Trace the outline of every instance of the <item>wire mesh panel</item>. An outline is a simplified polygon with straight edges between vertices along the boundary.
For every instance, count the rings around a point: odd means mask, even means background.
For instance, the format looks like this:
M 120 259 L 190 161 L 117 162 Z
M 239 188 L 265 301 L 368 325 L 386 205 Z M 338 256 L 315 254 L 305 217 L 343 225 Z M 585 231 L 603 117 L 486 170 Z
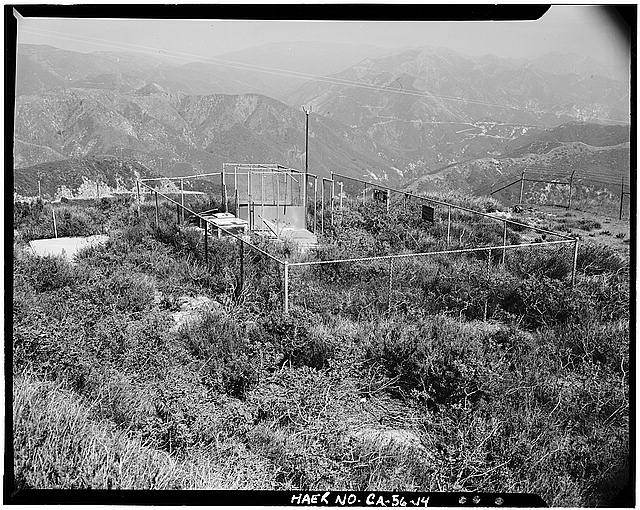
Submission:
M 156 237 L 161 241 L 174 246 L 199 264 L 201 277 L 208 281 L 213 290 L 247 306 L 264 309 L 279 308 L 284 307 L 284 296 L 282 264 L 277 258 L 271 255 L 262 247 L 253 244 L 250 240 L 260 244 L 259 236 L 239 235 L 215 224 L 207 217 L 190 208 L 183 207 L 180 198 L 175 199 L 156 190 L 143 183 L 142 187 L 149 190 L 153 199 L 141 205 L 139 216 L 154 227 Z M 186 215 L 187 221 L 183 221 L 182 214 Z M 205 200 L 209 199 L 207 194 Z

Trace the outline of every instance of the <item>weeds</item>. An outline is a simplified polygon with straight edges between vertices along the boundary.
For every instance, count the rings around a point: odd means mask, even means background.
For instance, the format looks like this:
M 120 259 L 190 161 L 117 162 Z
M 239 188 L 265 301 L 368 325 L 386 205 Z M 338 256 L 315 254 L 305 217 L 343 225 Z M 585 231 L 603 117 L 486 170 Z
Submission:
M 628 475 L 629 297 L 628 262 L 613 250 L 581 242 L 576 289 L 567 284 L 570 257 L 560 250 L 508 251 L 504 267 L 499 253 L 493 253 L 488 266 L 486 256 L 439 257 L 395 263 L 389 293 L 390 264 L 359 263 L 300 268 L 291 271 L 292 308 L 288 318 L 279 313 L 282 275 L 265 257 L 246 251 L 244 293 L 233 296 L 238 281 L 237 246 L 227 240 L 211 240 L 208 267 L 204 261 L 201 232 L 175 227 L 175 209 L 161 205 L 157 230 L 154 207 L 143 207 L 139 219 L 131 206 L 109 208 L 110 242 L 82 251 L 75 264 L 15 251 L 13 312 L 15 480 L 27 488 L 193 488 L 500 491 L 539 492 L 549 505 L 606 505 Z M 443 235 L 441 210 L 434 225 L 415 218 L 400 230 L 394 220 L 355 206 L 344 217 L 344 230 L 326 231 L 336 244 L 321 257 L 386 252 L 410 246 L 436 247 Z M 204 294 L 222 304 L 176 329 L 173 317 L 185 295 Z M 18 234 L 27 236 L 46 206 L 18 212 Z M 462 239 L 501 237 L 480 221 L 466 226 Z M 302 257 L 291 248 L 284 246 L 282 256 Z M 474 204 L 474 208 L 489 210 L 496 204 Z M 457 240 L 463 223 L 453 220 Z M 110 202 L 93 206 L 106 210 Z M 96 211 L 86 216 L 100 221 Z

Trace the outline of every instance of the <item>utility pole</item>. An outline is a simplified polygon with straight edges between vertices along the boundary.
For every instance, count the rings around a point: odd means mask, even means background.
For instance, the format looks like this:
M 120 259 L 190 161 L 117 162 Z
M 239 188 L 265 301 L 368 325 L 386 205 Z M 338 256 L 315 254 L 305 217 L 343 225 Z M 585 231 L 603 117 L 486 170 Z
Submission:
M 307 186 L 308 164 L 308 145 L 309 123 L 309 115 L 312 110 L 311 105 L 307 106 L 302 106 L 302 110 L 305 114 L 305 167 L 304 182 L 303 205 L 303 209 L 304 223 L 305 229 L 307 229 Z
M 572 195 L 572 184 L 574 175 L 576 170 L 574 169 L 571 174 L 569 182 L 569 192 L 568 209 L 572 208 L 571 207 Z

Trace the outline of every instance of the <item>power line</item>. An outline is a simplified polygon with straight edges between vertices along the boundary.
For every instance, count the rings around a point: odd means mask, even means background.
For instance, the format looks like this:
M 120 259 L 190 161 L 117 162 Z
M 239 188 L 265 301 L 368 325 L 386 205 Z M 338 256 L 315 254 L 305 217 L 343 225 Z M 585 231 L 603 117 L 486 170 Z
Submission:
M 455 101 L 470 104 L 514 110 L 529 113 L 557 115 L 549 111 L 530 109 L 452 96 L 437 95 L 427 91 L 423 92 L 374 85 L 340 78 L 330 77 L 251 64 L 212 57 L 208 57 L 181 51 L 168 51 L 148 46 L 129 43 L 124 44 L 96 38 L 72 36 L 59 32 L 47 30 L 36 30 L 26 28 L 22 31 L 37 35 L 51 35 L 59 38 L 81 42 L 90 42 L 112 48 L 128 50 L 135 49 L 142 53 L 161 54 L 173 56 L 179 59 L 195 59 L 233 68 L 308 79 L 340 85 L 357 87 L 372 90 L 402 94 L 418 97 L 441 99 L 447 101 Z M 593 117 L 592 120 L 598 120 L 628 124 L 628 120 Z

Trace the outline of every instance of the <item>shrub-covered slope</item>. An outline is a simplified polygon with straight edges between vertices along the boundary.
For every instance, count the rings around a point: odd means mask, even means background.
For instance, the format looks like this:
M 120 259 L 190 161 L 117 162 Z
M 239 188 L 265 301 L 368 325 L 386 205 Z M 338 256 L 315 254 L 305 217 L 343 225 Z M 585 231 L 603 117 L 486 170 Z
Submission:
M 248 251 L 244 291 L 236 297 L 238 248 L 227 240 L 211 241 L 207 270 L 201 236 L 175 228 L 175 208 L 161 206 L 159 230 L 153 228 L 154 210 L 146 205 L 137 219 L 135 205 L 122 201 L 112 214 L 101 216 L 92 206 L 69 214 L 89 217 L 112 236 L 109 244 L 84 251 L 74 266 L 63 260 L 35 257 L 24 252 L 20 235 L 14 249 L 13 341 L 15 482 L 21 487 L 330 489 L 536 492 L 552 506 L 606 505 L 628 479 L 629 429 L 629 276 L 624 256 L 585 242 L 579 251 L 577 288 L 571 290 L 563 254 L 514 258 L 487 278 L 485 259 L 434 260 L 402 276 L 390 311 L 386 299 L 372 299 L 376 275 L 362 267 L 308 271 L 306 300 L 293 296 L 290 316 L 280 313 L 280 273 Z M 351 211 L 350 228 L 370 247 L 387 232 L 383 218 Z M 175 320 L 186 299 L 208 297 L 209 307 L 180 325 Z M 25 239 L 30 212 L 23 212 L 14 225 Z M 394 229 L 415 236 L 419 226 Z

